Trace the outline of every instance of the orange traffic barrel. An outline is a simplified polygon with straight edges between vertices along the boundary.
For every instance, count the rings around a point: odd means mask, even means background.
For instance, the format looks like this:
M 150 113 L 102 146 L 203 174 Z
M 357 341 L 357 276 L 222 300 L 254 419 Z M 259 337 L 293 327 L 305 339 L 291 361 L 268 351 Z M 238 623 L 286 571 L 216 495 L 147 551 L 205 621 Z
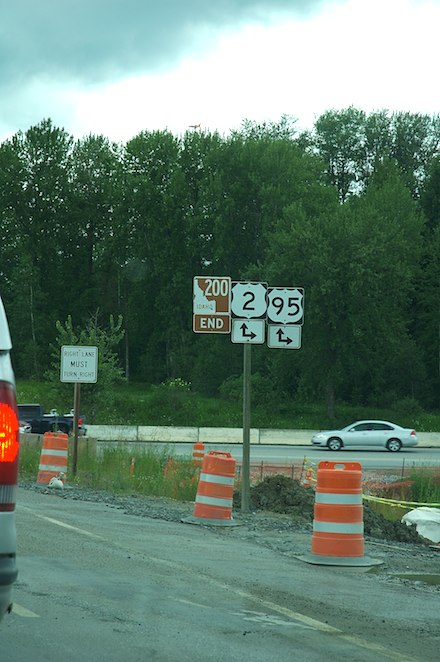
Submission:
M 360 463 L 354 462 L 319 462 L 317 474 L 311 554 L 302 559 L 317 564 L 355 566 L 367 566 L 383 563 L 364 556 L 364 535 L 362 495 L 362 471 Z
M 57 477 L 62 472 L 65 476 L 67 472 L 68 450 L 68 435 L 60 432 L 46 432 L 43 436 L 43 440 L 40 458 L 39 470 L 37 480 L 37 485 L 48 485 L 51 479 Z
M 205 447 L 203 443 L 201 442 L 196 442 L 193 447 L 192 460 L 192 465 L 200 467 L 202 467 L 203 458 L 205 454 Z
M 305 473 L 304 477 L 300 481 L 302 486 L 312 487 L 313 475 L 313 470 L 310 466 L 305 472 Z
M 232 526 L 238 524 L 232 519 L 233 496 L 235 477 L 235 460 L 229 452 L 209 451 L 203 458 L 193 513 L 192 517 L 184 518 L 181 520 L 188 523 L 223 526 Z

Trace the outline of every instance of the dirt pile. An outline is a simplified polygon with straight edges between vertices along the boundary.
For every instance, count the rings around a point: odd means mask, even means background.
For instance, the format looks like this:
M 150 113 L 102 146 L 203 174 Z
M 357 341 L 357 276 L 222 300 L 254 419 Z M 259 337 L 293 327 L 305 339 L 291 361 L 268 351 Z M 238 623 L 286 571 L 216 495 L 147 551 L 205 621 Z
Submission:
M 261 510 L 288 514 L 300 522 L 309 523 L 313 522 L 315 493 L 311 487 L 302 486 L 299 481 L 282 475 L 275 475 L 266 478 L 260 483 L 250 488 L 250 509 L 256 511 Z M 424 543 L 424 539 L 420 537 L 414 527 L 409 527 L 399 521 L 389 521 L 380 514 L 375 512 L 369 505 L 364 503 L 363 513 L 364 529 L 365 535 L 384 540 L 403 542 Z M 234 495 L 234 506 L 239 508 L 241 496 L 237 491 Z

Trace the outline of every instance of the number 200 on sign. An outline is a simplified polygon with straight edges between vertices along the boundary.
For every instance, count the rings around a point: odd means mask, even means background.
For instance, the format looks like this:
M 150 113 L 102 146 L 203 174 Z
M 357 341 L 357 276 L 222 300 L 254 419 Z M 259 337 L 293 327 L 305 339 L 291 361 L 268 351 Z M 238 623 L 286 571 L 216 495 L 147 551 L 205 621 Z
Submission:
M 230 283 L 229 279 L 220 278 L 216 278 L 212 279 L 207 278 L 206 281 L 205 296 L 210 296 L 217 297 L 221 296 L 223 297 L 227 297 L 229 293 Z

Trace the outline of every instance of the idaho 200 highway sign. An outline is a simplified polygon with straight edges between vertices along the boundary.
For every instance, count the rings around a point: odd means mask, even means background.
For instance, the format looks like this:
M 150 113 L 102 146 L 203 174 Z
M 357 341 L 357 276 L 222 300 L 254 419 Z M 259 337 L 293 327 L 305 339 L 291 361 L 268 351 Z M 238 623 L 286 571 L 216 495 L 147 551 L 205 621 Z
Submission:
M 231 329 L 230 303 L 231 293 L 231 278 L 226 276 L 217 277 L 215 276 L 196 276 L 193 280 L 193 330 L 197 333 L 229 333 Z

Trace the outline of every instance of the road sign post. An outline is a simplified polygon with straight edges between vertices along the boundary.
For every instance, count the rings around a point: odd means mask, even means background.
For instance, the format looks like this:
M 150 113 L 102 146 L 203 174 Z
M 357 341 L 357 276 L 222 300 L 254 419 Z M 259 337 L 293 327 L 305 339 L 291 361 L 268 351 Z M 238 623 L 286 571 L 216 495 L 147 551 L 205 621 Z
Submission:
M 94 346 L 61 346 L 60 376 L 60 381 L 70 383 L 74 383 L 74 409 L 73 430 L 74 434 L 72 458 L 72 475 L 76 477 L 77 467 L 78 443 L 78 424 L 80 400 L 80 383 L 97 383 L 98 348 Z
M 268 283 L 251 281 L 232 281 L 229 277 L 199 276 L 194 278 L 193 291 L 193 330 L 197 333 L 231 333 L 231 342 L 243 344 L 243 454 L 241 475 L 242 489 L 241 508 L 243 512 L 249 512 L 250 494 L 250 433 L 251 411 L 251 344 L 264 344 L 267 324 L 267 344 L 269 348 L 296 349 L 301 348 L 301 334 L 304 315 L 304 289 L 299 287 L 268 287 Z
M 232 342 L 243 344 L 243 427 L 242 470 L 241 474 L 242 488 L 241 508 L 244 513 L 249 512 L 250 492 L 250 450 L 251 390 L 251 345 L 264 343 L 265 335 L 267 300 L 267 283 L 248 281 L 242 282 L 232 282 L 231 299 L 232 331 L 231 338 Z
M 251 344 L 245 344 L 243 348 L 243 438 L 242 461 L 242 470 L 241 474 L 242 486 L 242 490 L 241 509 L 243 513 L 249 512 L 250 492 L 250 430 L 251 408 Z

